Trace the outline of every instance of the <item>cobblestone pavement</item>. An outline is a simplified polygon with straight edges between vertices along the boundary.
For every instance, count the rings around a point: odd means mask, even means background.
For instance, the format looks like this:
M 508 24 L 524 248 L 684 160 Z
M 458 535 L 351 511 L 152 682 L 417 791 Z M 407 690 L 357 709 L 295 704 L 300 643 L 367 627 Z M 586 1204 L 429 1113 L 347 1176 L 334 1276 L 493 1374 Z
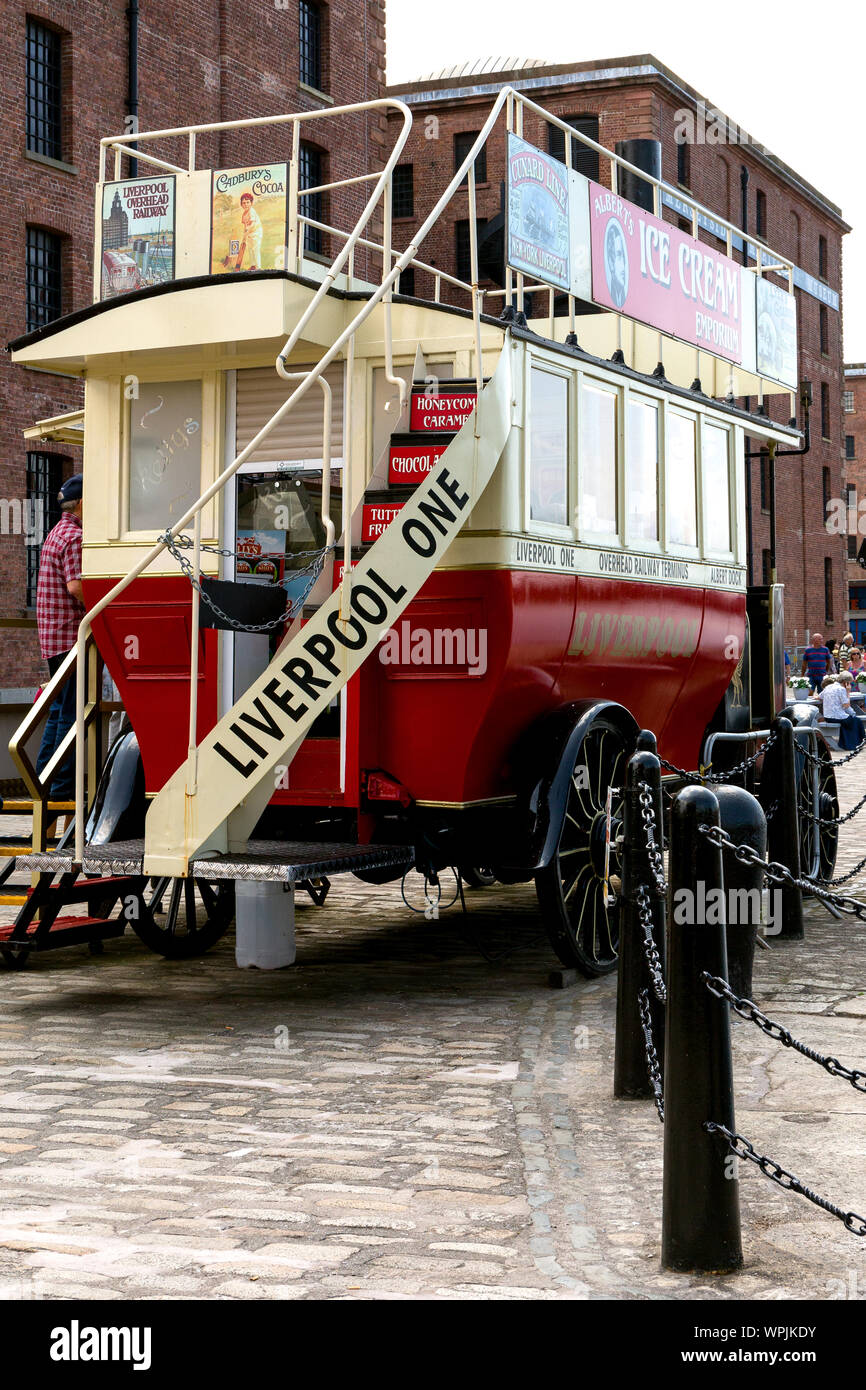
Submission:
M 659 1270 L 663 1135 L 650 1102 L 614 1102 L 611 1087 L 616 980 L 582 981 L 568 991 L 550 989 L 547 974 L 556 962 L 542 935 L 530 887 L 471 892 L 467 920 L 453 909 L 437 922 L 409 916 L 394 885 L 373 889 L 349 877 L 337 880 L 323 910 L 297 899 L 298 963 L 288 971 L 237 971 L 231 934 L 202 960 L 165 963 L 128 934 L 92 958 L 83 947 L 37 956 L 22 973 L 0 969 L 0 1296 L 23 1298 L 149 1298 L 294 1299 L 827 1298 L 866 1294 L 865 1244 L 808 1203 L 771 1185 L 749 1164 L 741 1174 L 745 1270 L 727 1278 L 675 1276 Z M 841 1206 L 866 1214 L 866 1098 L 734 1018 L 738 1129 Z M 809 907 L 806 942 L 776 944 L 756 960 L 754 997 L 799 1036 L 852 1065 L 866 1061 L 866 938 L 862 924 Z M 866 853 L 859 818 L 844 828 L 839 873 Z M 861 795 L 864 771 L 857 759 L 841 773 L 843 810 Z

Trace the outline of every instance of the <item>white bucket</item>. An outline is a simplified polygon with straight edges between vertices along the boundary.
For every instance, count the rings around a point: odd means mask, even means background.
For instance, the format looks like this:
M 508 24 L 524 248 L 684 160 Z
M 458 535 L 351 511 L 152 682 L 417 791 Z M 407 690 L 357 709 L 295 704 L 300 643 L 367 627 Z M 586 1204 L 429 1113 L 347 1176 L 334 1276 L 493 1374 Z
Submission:
M 236 963 L 239 968 L 278 969 L 294 964 L 296 955 L 294 920 L 294 885 L 268 881 L 236 880 Z

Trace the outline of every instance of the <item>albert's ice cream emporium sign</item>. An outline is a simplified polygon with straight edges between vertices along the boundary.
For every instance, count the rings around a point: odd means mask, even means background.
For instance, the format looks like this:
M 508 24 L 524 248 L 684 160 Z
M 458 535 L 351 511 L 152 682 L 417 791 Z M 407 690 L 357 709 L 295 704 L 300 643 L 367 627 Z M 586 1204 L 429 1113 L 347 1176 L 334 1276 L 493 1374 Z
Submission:
M 589 181 L 593 300 L 715 355 L 737 363 L 743 361 L 741 282 L 741 266 L 598 184 Z

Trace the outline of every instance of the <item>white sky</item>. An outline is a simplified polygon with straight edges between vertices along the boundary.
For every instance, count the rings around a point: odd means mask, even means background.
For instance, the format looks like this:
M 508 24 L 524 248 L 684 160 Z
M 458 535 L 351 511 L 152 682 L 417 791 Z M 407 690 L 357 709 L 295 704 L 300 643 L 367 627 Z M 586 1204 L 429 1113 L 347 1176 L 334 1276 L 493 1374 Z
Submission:
M 866 188 L 861 151 L 866 9 L 847 0 L 789 0 L 785 6 L 650 3 L 646 0 L 579 0 L 569 5 L 562 0 L 441 0 L 424 8 L 416 0 L 387 0 L 388 81 L 410 81 L 443 67 L 491 55 L 513 54 L 560 63 L 651 53 L 836 204 L 854 230 L 843 239 L 845 361 L 866 361 Z M 817 274 L 817 264 L 803 267 Z

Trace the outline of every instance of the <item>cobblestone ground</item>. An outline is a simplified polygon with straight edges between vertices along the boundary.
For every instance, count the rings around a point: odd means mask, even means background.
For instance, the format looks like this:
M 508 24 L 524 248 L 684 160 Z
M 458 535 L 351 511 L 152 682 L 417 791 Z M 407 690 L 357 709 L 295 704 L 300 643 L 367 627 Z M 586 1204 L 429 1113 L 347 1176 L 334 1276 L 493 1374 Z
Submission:
M 410 916 L 394 886 L 376 889 L 342 877 L 322 910 L 298 901 L 298 965 L 273 974 L 236 970 L 231 934 L 203 960 L 166 964 L 128 934 L 92 958 L 83 947 L 37 957 L 23 973 L 0 969 L 0 1296 L 19 1298 L 145 1298 L 296 1299 L 827 1298 L 865 1294 L 862 1242 L 808 1203 L 771 1185 L 750 1165 L 741 1175 L 745 1270 L 727 1278 L 673 1276 L 659 1270 L 663 1135 L 651 1103 L 612 1100 L 615 978 L 554 991 L 547 983 L 554 958 L 542 935 L 531 888 L 496 888 L 469 894 L 469 918 L 448 912 L 437 923 Z M 841 1206 L 866 1214 L 866 1098 L 734 1018 L 738 1129 Z M 866 938 L 862 924 L 809 907 L 806 942 L 777 944 L 757 957 L 754 997 L 817 1049 L 832 1051 L 849 1065 L 866 1061 Z M 859 818 L 844 828 L 839 873 L 866 853 Z M 863 771 L 857 759 L 841 775 L 843 810 L 862 793 Z

